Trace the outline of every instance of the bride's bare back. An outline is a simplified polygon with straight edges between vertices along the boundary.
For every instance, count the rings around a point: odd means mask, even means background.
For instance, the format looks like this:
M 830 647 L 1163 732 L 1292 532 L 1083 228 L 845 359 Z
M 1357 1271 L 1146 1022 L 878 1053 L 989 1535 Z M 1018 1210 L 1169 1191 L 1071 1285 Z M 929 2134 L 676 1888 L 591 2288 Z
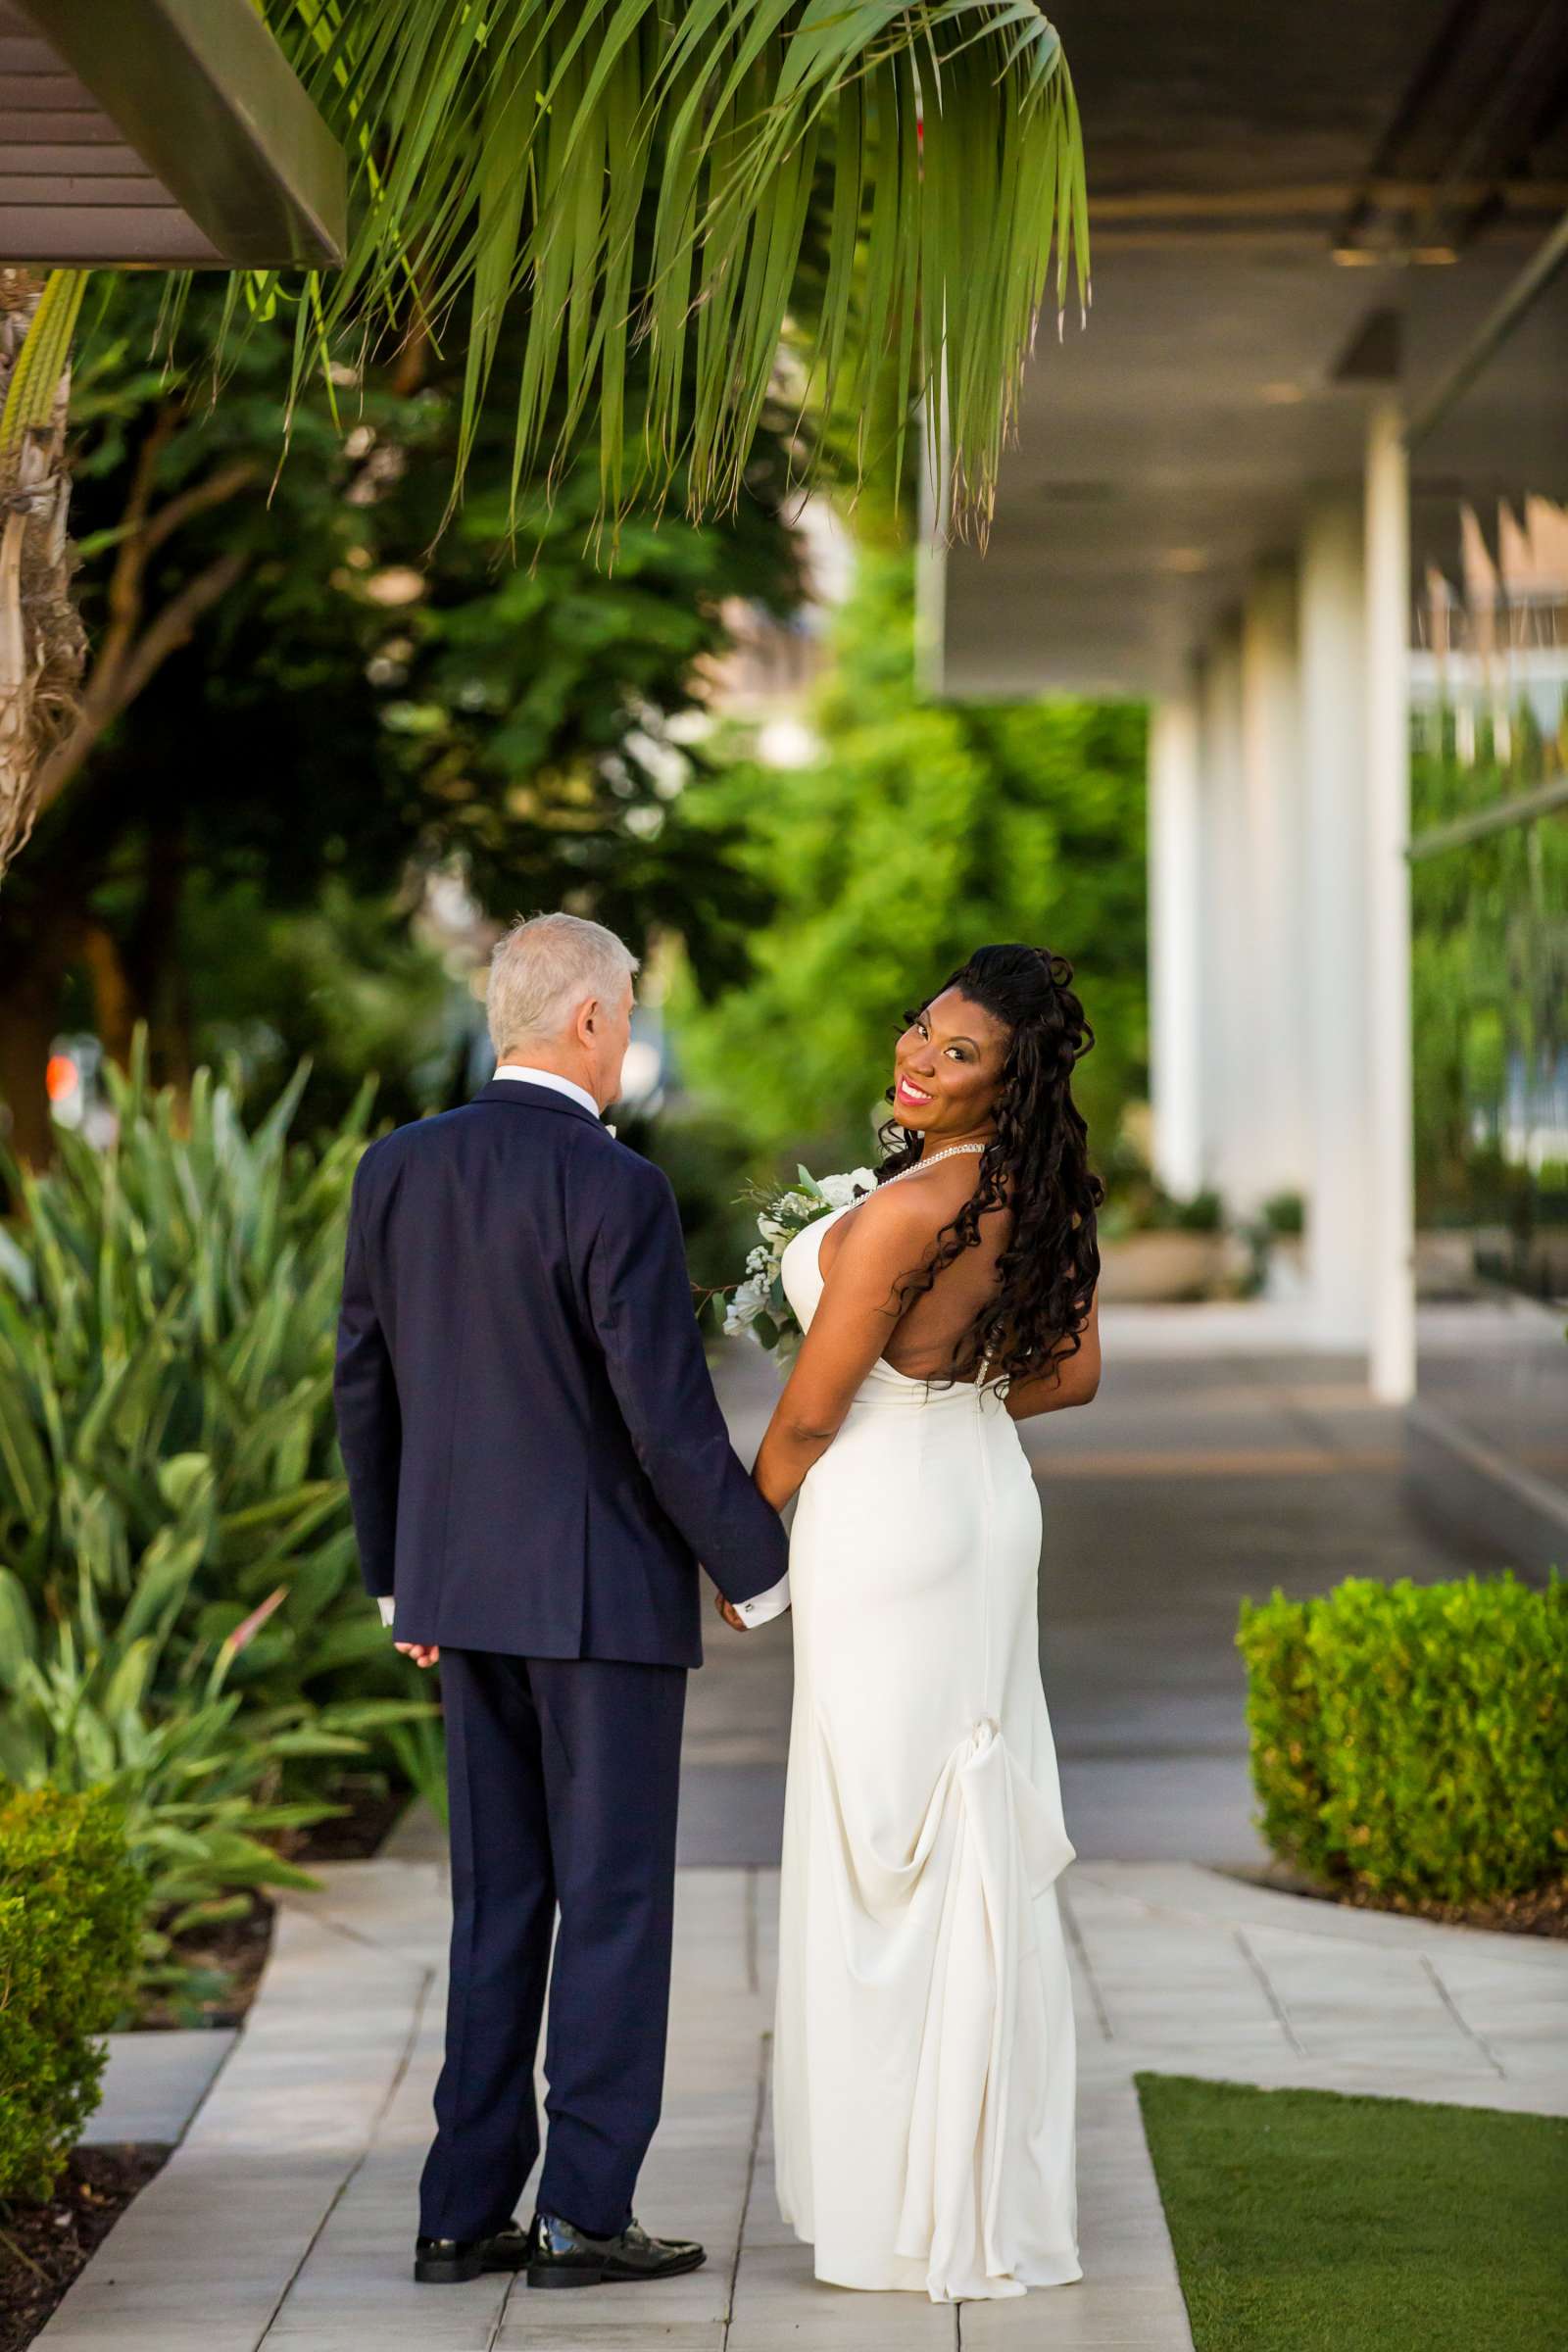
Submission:
M 997 1266 L 1011 1234 L 1012 1213 L 1004 1206 L 982 1220 L 979 1241 L 938 1273 L 930 1287 L 917 1293 L 904 1310 L 881 1351 L 896 1371 L 914 1378 L 942 1378 L 950 1372 L 958 1343 L 997 1289 Z M 941 1163 L 898 1179 L 900 1208 L 907 1218 L 920 1211 L 914 1237 L 926 1234 L 925 1249 L 908 1263 L 910 1274 L 930 1255 L 939 1236 L 974 1193 L 979 1153 L 960 1152 Z M 858 1220 L 881 1214 L 885 1188 L 837 1220 L 822 1238 L 818 1262 L 826 1284 L 851 1229 Z

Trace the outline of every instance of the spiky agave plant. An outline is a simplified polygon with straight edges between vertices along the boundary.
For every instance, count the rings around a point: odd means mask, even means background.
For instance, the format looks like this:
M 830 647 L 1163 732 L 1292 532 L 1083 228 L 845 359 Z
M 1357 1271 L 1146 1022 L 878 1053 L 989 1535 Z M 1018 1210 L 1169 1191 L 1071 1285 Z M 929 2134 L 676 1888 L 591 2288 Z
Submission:
M 306 1073 L 302 1069 L 263 1120 L 247 1124 L 234 1086 L 199 1069 L 184 1104 L 148 1084 L 145 1031 L 137 1032 L 128 1074 L 109 1073 L 120 1136 L 108 1151 L 66 1133 L 59 1167 L 41 1178 L 4 1167 L 24 1215 L 0 1230 L 0 1785 L 112 1786 L 126 1808 L 133 1853 L 172 1935 L 218 1917 L 256 1885 L 301 1883 L 301 1874 L 256 1838 L 329 1814 L 331 1780 L 392 1745 L 428 1784 L 438 1737 L 422 1694 L 391 1695 L 396 1662 L 361 1589 L 328 1393 L 348 1193 L 370 1114 L 369 1085 L 336 1133 L 313 1147 L 289 1139 Z
M 57 1168 L 41 1177 L 5 1168 L 23 1212 L 14 1226 L 0 1224 L 0 1554 L 48 1625 L 79 1617 L 84 1568 L 107 1612 L 136 1592 L 173 1539 L 196 1548 L 159 1669 L 172 1690 L 192 1653 L 205 1658 L 245 1625 L 248 1639 L 230 1666 L 232 1688 L 257 1705 L 372 1697 L 389 1689 L 386 1642 L 362 1592 L 330 1404 L 333 1336 L 349 1189 L 370 1113 L 368 1085 L 337 1133 L 314 1147 L 289 1139 L 306 1072 L 302 1069 L 263 1120 L 247 1122 L 233 1086 L 198 1069 L 184 1103 L 147 1081 L 145 1031 L 137 1031 L 129 1074 L 108 1073 L 121 1132 L 108 1151 L 65 1131 Z M 170 1487 L 172 1458 L 208 1465 L 200 1517 Z M 275 1613 L 252 1622 L 279 1586 L 287 1596 Z
M 525 309 L 528 327 L 515 398 L 514 490 L 598 421 L 602 514 L 664 493 L 683 466 L 694 515 L 734 502 L 783 340 L 800 323 L 812 402 L 862 409 L 890 364 L 897 373 L 897 469 L 912 400 L 920 397 L 932 459 L 945 448 L 943 495 L 955 529 L 988 518 L 1022 365 L 1054 273 L 1058 315 L 1073 271 L 1087 299 L 1088 236 L 1080 122 L 1058 35 L 1030 0 L 259 0 L 265 14 L 351 158 L 353 220 L 347 265 L 336 280 L 311 283 L 299 312 L 299 365 L 334 353 L 344 335 L 450 338 L 466 353 L 459 482 L 509 313 Z M 802 245 L 810 226 L 822 257 L 802 321 Z M 628 350 L 642 336 L 649 345 L 644 390 L 628 393 Z M 264 310 L 282 289 L 262 278 L 247 293 Z

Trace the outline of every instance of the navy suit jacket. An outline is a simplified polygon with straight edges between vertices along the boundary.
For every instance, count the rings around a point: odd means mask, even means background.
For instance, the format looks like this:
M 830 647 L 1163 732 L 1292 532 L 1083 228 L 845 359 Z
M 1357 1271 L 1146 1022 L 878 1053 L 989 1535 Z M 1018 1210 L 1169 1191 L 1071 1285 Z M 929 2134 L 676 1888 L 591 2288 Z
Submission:
M 701 1664 L 699 1561 L 735 1603 L 766 1592 L 788 1568 L 784 1529 L 732 1452 L 697 1330 L 675 1200 L 664 1174 L 612 1138 L 585 1108 L 552 1090 L 510 1079 L 491 1082 L 466 1107 L 394 1130 L 364 1153 L 353 1189 L 333 1394 L 365 1582 L 371 1594 L 394 1593 L 398 1640 L 548 1658 L 585 1657 L 678 1665 Z

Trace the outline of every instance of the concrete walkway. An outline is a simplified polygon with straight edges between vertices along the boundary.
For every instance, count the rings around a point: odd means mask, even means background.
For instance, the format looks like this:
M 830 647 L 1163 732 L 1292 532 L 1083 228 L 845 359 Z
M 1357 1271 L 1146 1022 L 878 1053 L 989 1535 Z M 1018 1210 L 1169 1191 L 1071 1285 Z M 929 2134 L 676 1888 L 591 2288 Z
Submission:
M 1287 1897 L 1202 1866 L 1256 1861 L 1235 1624 L 1239 1595 L 1323 1591 L 1348 1574 L 1438 1576 L 1494 1563 L 1419 1527 L 1401 1496 L 1396 1424 L 1370 1404 L 1350 1364 L 1291 1349 L 1276 1316 L 1205 1309 L 1200 1360 L 1197 1321 L 1136 1309 L 1105 1312 L 1106 1377 L 1093 1409 L 1032 1424 L 1026 1439 L 1045 1501 L 1041 1660 L 1062 1760 L 1067 1822 L 1081 1858 L 1063 1879 L 1079 2027 L 1082 2283 L 1009 2302 L 951 2308 L 819 2287 L 773 2203 L 764 2091 L 790 1672 L 788 1621 L 744 1639 L 713 1629 L 688 1706 L 674 2001 L 666 2112 L 638 2198 L 648 2226 L 704 2237 L 708 2268 L 670 2286 L 550 2297 L 493 2278 L 451 2290 L 416 2289 L 408 2268 L 441 2032 L 448 1898 L 435 1824 L 411 1821 L 378 1862 L 329 1868 L 319 1896 L 287 1896 L 259 2000 L 173 2158 L 128 2211 L 38 2341 L 51 2352 L 499 2352 L 530 2341 L 557 2351 L 659 2343 L 693 2352 L 901 2352 L 918 2346 L 1050 2345 L 1054 2352 L 1186 2352 L 1191 2340 L 1131 2081 L 1140 2068 L 1568 2114 L 1568 1945 L 1439 1927 Z M 153 2051 L 115 2051 L 107 2114 L 169 2120 L 189 2107 L 210 2053 L 180 2049 L 162 2091 Z M 755 1443 L 777 1389 L 761 1357 L 736 1349 L 721 1376 L 740 1444 Z
M 285 1897 L 273 1954 L 248 2024 L 171 2162 L 131 2207 L 38 2340 L 45 2352 L 495 2352 L 530 2343 L 565 2352 L 655 2342 L 686 2352 L 906 2352 L 906 2347 L 1049 2344 L 1054 2352 L 1186 2352 L 1191 2340 L 1131 2079 L 1141 2068 L 1568 2114 L 1568 1947 L 1307 1903 L 1191 1865 L 1075 1864 L 1064 1880 L 1079 2020 L 1082 2282 L 1007 2303 L 937 2308 L 916 2297 L 862 2295 L 818 2285 L 774 2205 L 764 2104 L 778 1886 L 773 1872 L 713 1869 L 681 1873 L 668 2099 L 638 2201 L 649 2227 L 701 2234 L 710 2253 L 704 2272 L 668 2285 L 546 2298 L 499 2277 L 441 2291 L 413 2286 L 408 2262 L 440 2042 L 448 1893 L 438 1863 L 388 1860 L 329 1867 L 319 1895 Z

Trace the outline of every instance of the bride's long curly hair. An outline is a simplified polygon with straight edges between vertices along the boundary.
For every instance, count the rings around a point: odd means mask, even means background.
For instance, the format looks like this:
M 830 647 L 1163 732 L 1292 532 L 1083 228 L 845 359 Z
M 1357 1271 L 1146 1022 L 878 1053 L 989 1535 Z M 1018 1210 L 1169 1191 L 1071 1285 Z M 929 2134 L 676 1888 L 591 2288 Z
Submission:
M 1096 1221 L 1104 1187 L 1089 1165 L 1086 1124 L 1071 1097 L 1074 1064 L 1095 1043 L 1065 957 L 1042 948 L 1015 944 L 981 947 L 926 1002 L 954 988 L 1010 1031 L 996 1105 L 996 1134 L 981 1155 L 975 1191 L 937 1238 L 926 1259 L 900 1287 L 904 1306 L 930 1289 L 940 1273 L 979 1240 L 986 1215 L 1010 1207 L 1012 1231 L 998 1262 L 996 1289 L 957 1343 L 945 1384 L 975 1380 L 990 1359 L 986 1377 L 1003 1385 L 1039 1376 L 1078 1351 L 1100 1267 Z M 878 1132 L 886 1156 L 878 1172 L 879 1184 L 919 1163 L 926 1140 L 890 1118 Z

